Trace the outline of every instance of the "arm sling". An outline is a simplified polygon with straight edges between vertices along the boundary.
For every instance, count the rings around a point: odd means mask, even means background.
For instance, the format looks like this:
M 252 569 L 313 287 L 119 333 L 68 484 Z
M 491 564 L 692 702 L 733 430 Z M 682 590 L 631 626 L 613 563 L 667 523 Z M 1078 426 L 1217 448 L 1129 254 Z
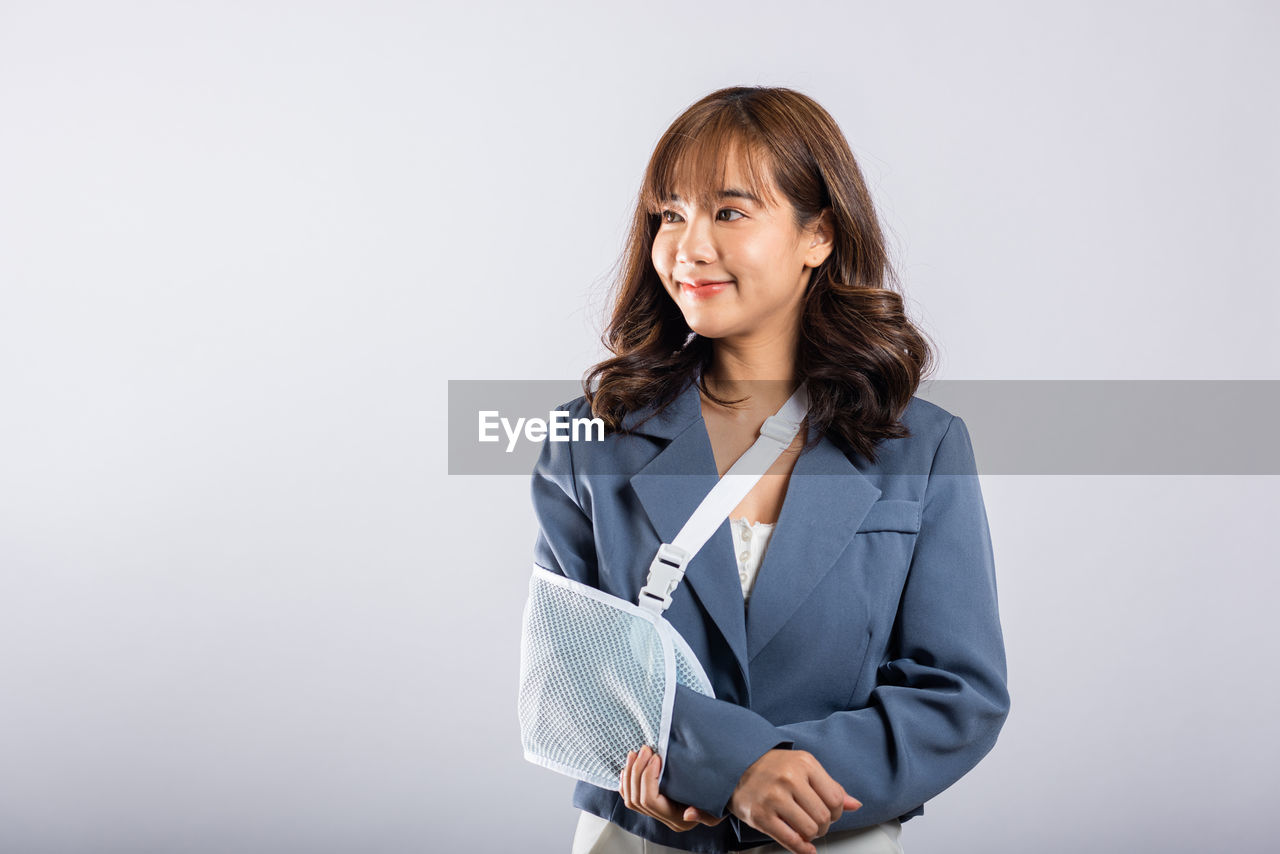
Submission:
M 534 564 L 529 595 L 523 614 L 518 709 L 525 758 L 533 763 L 606 789 L 617 789 L 628 752 L 649 744 L 665 762 L 677 683 L 712 698 L 715 694 L 704 669 L 685 640 L 663 615 L 694 556 L 794 439 L 810 404 L 803 381 L 779 411 L 766 419 L 755 442 L 715 484 L 671 543 L 661 543 L 650 565 L 647 580 L 634 603 Z

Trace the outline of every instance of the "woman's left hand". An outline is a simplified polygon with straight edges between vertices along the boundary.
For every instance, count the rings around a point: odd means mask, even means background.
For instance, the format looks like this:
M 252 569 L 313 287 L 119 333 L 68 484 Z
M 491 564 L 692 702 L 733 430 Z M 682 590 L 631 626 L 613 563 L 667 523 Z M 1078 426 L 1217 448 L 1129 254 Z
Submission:
M 629 752 L 624 769 L 620 777 L 620 789 L 625 805 L 630 809 L 655 818 L 676 831 L 687 831 L 699 823 L 714 826 L 723 821 L 723 817 L 715 817 L 695 807 L 687 806 L 671 800 L 659 792 L 659 773 L 662 759 L 646 745 L 639 752 L 633 751 Z

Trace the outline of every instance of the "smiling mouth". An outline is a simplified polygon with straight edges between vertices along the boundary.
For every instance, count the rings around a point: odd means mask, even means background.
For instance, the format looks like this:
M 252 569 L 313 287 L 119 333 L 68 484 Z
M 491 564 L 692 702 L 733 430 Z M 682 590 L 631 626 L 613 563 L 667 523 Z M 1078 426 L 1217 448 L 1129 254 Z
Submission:
M 698 290 L 704 288 L 720 286 L 732 284 L 732 280 L 723 280 L 725 281 L 707 282 L 696 284 L 686 281 L 679 282 L 681 287 L 692 290 Z
M 716 296 L 723 293 L 735 283 L 731 280 L 716 282 L 707 282 L 698 286 L 684 281 L 680 282 L 680 294 L 687 301 L 694 303 L 700 303 L 712 299 Z

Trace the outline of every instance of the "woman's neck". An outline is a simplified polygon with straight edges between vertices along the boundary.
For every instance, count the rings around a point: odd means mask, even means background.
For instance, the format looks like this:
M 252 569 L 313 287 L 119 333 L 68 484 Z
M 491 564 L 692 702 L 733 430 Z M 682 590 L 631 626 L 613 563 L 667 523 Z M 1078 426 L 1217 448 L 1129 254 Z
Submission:
M 733 399 L 748 398 L 746 405 L 752 409 L 768 409 L 775 412 L 789 397 L 798 383 L 795 377 L 795 358 L 793 350 L 777 348 L 737 348 L 716 342 L 710 364 L 704 374 L 707 388 L 717 396 Z

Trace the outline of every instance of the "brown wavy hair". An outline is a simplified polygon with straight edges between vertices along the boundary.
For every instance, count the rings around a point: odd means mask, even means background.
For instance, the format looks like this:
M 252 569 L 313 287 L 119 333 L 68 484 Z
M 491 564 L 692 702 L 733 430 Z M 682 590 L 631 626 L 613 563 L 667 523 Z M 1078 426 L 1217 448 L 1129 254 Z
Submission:
M 923 378 L 934 366 L 933 350 L 926 337 L 906 316 L 898 280 L 888 260 L 883 234 L 861 171 L 840 128 L 824 108 L 803 93 L 780 87 L 731 87 L 715 91 L 690 106 L 662 135 L 647 166 L 613 290 L 612 315 L 601 341 L 613 355 L 585 373 L 582 386 L 593 413 L 617 432 L 625 414 L 652 404 L 656 415 L 673 401 L 696 371 L 710 367 L 714 341 L 692 332 L 655 271 L 650 255 L 665 201 L 677 187 L 708 208 L 722 186 L 727 152 L 740 151 L 750 191 L 772 204 L 767 175 L 794 208 L 796 227 L 805 228 L 829 207 L 834 227 L 833 251 L 811 274 L 803 300 L 796 369 L 800 379 L 807 380 L 810 399 L 809 424 L 850 451 L 874 462 L 877 442 L 911 435 L 899 419 Z M 742 402 L 718 398 L 706 387 L 705 372 L 697 385 L 708 398 L 726 407 Z

